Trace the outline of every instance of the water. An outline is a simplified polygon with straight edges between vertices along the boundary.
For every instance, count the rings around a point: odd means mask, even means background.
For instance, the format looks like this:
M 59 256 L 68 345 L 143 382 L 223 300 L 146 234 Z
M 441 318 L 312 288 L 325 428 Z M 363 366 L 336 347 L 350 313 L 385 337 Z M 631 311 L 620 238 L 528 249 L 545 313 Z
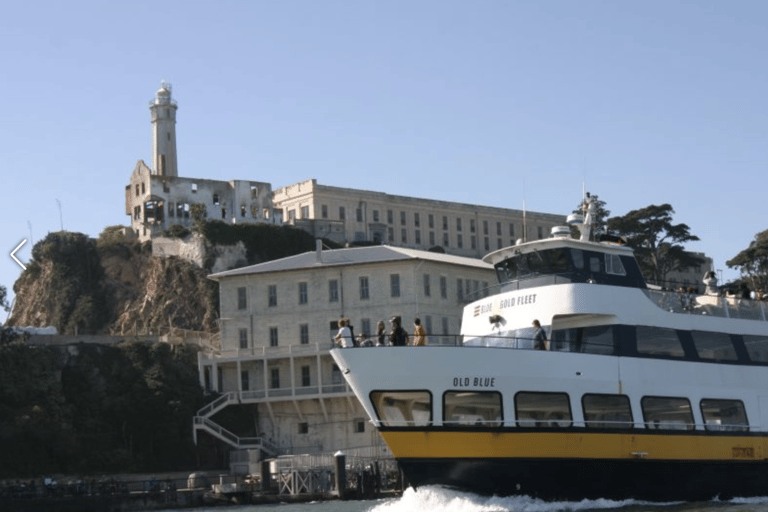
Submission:
M 256 505 L 188 509 L 179 509 L 178 512 L 194 511 L 199 512 L 617 512 L 768 512 L 768 496 L 759 498 L 739 498 L 728 501 L 653 503 L 630 500 L 623 501 L 601 500 L 586 500 L 579 502 L 548 502 L 526 497 L 488 497 L 436 487 L 426 486 L 417 490 L 407 489 L 400 498 L 381 500 L 357 501 L 330 501 L 295 504 Z

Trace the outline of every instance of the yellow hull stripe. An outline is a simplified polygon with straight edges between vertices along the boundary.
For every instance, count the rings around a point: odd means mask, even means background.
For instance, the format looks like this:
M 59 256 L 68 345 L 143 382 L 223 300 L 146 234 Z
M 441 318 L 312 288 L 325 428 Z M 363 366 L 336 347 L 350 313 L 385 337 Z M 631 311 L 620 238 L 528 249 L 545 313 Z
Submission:
M 705 460 L 709 461 L 762 460 L 765 456 L 766 437 L 743 437 L 729 436 L 641 434 L 550 432 L 481 432 L 428 431 L 389 431 L 381 433 L 396 458 L 456 459 L 467 458 L 535 458 L 619 459 L 675 460 L 686 461 Z

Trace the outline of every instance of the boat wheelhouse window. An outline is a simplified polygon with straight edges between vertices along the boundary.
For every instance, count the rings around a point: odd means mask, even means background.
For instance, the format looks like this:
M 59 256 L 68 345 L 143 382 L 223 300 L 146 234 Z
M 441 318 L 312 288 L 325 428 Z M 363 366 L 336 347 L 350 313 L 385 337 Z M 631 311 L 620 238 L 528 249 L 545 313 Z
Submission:
M 705 425 L 706 430 L 713 431 L 748 431 L 749 429 L 744 406 L 740 400 L 708 399 L 702 399 L 700 403 L 701 410 Z
M 589 261 L 590 271 L 595 274 L 599 274 L 601 271 L 601 259 L 599 255 L 594 255 L 589 257 Z
M 582 250 L 578 249 L 572 249 L 571 253 L 572 255 L 572 259 L 574 267 L 579 270 L 584 270 L 584 254 Z
M 743 340 L 749 355 L 750 361 L 757 362 L 768 363 L 768 336 L 743 335 Z
M 446 391 L 443 396 L 443 424 L 481 427 L 494 427 L 501 426 L 503 420 L 502 413 L 502 401 L 500 392 L 472 391 Z
M 585 394 L 582 398 L 582 404 L 584 415 L 585 425 L 590 428 L 629 428 L 633 426 L 633 422 L 629 400 L 627 396 L 623 395 L 593 394 Z
M 691 333 L 696 350 L 700 358 L 705 359 L 727 361 L 733 361 L 737 360 L 737 355 L 729 334 L 723 333 L 700 331 L 692 331 Z
M 619 255 L 611 254 L 606 254 L 605 259 L 606 273 L 609 274 L 624 276 L 626 275 L 626 271 L 622 263 Z
M 426 426 L 430 424 L 432 419 L 432 397 L 430 391 L 373 391 L 370 395 L 371 401 L 377 414 L 383 425 L 395 427 L 411 427 Z
M 666 328 L 647 326 L 637 326 L 636 333 L 637 352 L 640 354 L 663 356 L 684 357 L 684 350 L 675 330 Z
M 641 405 L 645 424 L 647 428 L 652 429 L 677 430 L 694 430 L 694 420 L 690 403 L 687 398 L 669 397 L 653 397 L 647 396 L 642 398 Z
M 518 427 L 535 427 L 558 428 L 569 427 L 572 422 L 572 417 L 568 395 L 564 393 L 530 392 L 518 392 L 515 396 L 515 409 Z

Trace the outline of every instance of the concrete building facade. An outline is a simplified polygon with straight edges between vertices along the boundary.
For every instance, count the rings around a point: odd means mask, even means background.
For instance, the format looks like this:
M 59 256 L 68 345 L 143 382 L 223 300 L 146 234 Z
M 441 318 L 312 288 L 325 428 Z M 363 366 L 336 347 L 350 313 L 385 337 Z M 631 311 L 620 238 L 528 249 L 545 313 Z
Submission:
M 355 334 L 374 335 L 378 320 L 384 320 L 388 332 L 391 316 L 400 316 L 407 331 L 412 334 L 414 317 L 419 317 L 427 332 L 429 344 L 451 344 L 456 342 L 463 305 L 469 292 L 479 294 L 495 282 L 494 268 L 476 259 L 382 245 L 378 246 L 315 251 L 283 259 L 215 274 L 209 277 L 219 283 L 221 316 L 221 348 L 200 355 L 199 364 L 201 382 L 206 389 L 222 393 L 230 404 L 253 404 L 259 434 L 284 453 L 314 453 L 380 445 L 378 437 L 329 354 L 339 318 L 350 318 Z M 195 428 L 216 435 L 216 427 L 198 417 Z
M 276 189 L 273 195 L 273 206 L 282 211 L 284 221 L 305 229 L 318 238 L 323 237 L 339 242 L 372 242 L 422 250 L 438 247 L 451 254 L 479 258 L 491 251 L 514 244 L 518 240 L 534 240 L 548 237 L 552 227 L 565 225 L 565 216 L 534 212 L 395 195 L 378 192 L 321 185 L 314 178 L 299 183 Z

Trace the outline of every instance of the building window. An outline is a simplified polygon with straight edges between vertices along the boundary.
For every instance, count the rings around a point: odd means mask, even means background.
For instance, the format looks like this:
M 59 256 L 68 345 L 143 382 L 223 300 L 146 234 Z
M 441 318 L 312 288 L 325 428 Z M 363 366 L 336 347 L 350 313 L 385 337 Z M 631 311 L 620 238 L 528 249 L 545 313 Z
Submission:
M 371 338 L 372 336 L 371 326 L 371 322 L 369 318 L 365 318 L 361 319 L 361 330 L 359 334 L 359 335 L 363 335 L 366 338 Z
M 280 389 L 280 373 L 279 368 L 270 368 L 270 389 Z
M 501 222 L 497 222 L 497 236 L 501 236 L 502 234 L 502 224 Z
M 278 328 L 274 326 L 269 328 L 270 344 L 271 347 L 277 347 L 278 345 Z
M 240 287 L 237 289 L 238 299 L 238 310 L 243 310 L 247 309 L 247 295 L 245 287 Z
M 341 220 L 345 220 L 345 207 L 341 206 L 340 208 L 339 206 L 339 219 Z
M 538 239 L 542 239 L 544 238 L 543 229 L 540 225 L 539 227 L 538 225 L 537 230 Z
M 355 428 L 355 432 L 358 433 L 364 433 L 365 431 L 365 420 L 361 418 L 356 418 L 354 421 Z
M 499 238 L 497 240 L 497 248 L 500 249 L 502 248 L 502 240 L 503 239 Z
M 406 244 L 407 242 L 407 230 L 406 228 L 402 228 L 401 231 L 401 240 L 403 244 Z
M 490 250 L 490 246 L 489 237 L 485 236 L 487 237 L 484 237 L 484 248 L 487 252 L 488 251 Z
M 400 278 L 399 274 L 390 274 L 390 281 L 391 297 L 400 297 Z
M 424 295 L 425 297 L 429 297 L 431 296 L 430 275 L 428 274 L 424 274 L 423 277 L 423 283 Z
M 276 285 L 269 285 L 268 288 L 268 306 L 271 307 L 276 307 L 277 305 L 277 289 Z
M 457 297 L 459 301 L 463 301 L 464 296 L 463 289 L 463 281 L 461 278 L 457 278 Z
M 191 192 L 193 193 L 197 193 L 198 187 L 199 186 L 195 183 L 192 183 L 191 186 Z
M 462 234 L 458 234 L 457 237 L 457 248 L 462 249 L 463 247 L 463 236 Z
M 414 223 L 415 227 L 419 227 L 420 225 L 420 215 L 417 211 L 415 214 L 414 212 Z
M 321 206 L 321 216 L 323 219 L 327 219 L 328 217 L 328 206 L 324 204 L 322 205 Z
M 379 211 L 377 210 L 373 210 L 372 215 L 373 213 L 373 221 L 375 222 L 379 222 Z
M 170 217 L 174 217 L 175 211 L 174 204 L 173 202 L 169 202 L 168 205 L 168 216 Z
M 440 276 L 440 288 L 441 298 L 445 298 L 446 299 L 448 298 L 447 285 L 447 277 L 445 276 Z
M 300 214 L 302 219 L 307 219 L 310 217 L 309 210 L 309 206 L 301 206 L 300 209 Z
M 298 423 L 298 434 L 308 434 L 308 423 L 306 422 L 302 422 Z
M 241 370 L 241 388 L 244 392 L 245 391 L 249 390 L 249 373 L 247 370 L 243 370 L 242 372 Z
M 415 230 L 415 244 L 420 246 L 421 242 L 420 230 L 416 229 L 418 230 Z
M 515 225 L 511 223 L 509 225 L 509 236 L 513 238 L 514 238 L 515 234 Z
M 472 235 L 470 239 L 471 249 L 473 249 L 473 250 L 477 248 L 476 239 L 475 235 Z
M 402 211 L 400 213 L 400 224 L 402 225 L 406 225 L 406 212 Z
M 307 324 L 300 324 L 300 343 L 303 345 L 308 345 L 309 343 L 309 325 Z
M 215 194 L 214 192 L 212 200 L 213 204 L 214 205 L 218 206 L 220 203 L 219 196 L 216 192 Z
M 299 282 L 298 285 L 298 300 L 299 304 L 308 304 L 308 286 L 306 282 Z
M 359 283 L 360 283 L 359 287 L 360 297 L 361 300 L 365 300 L 369 299 L 369 282 L 368 277 L 363 276 L 359 278 Z
M 443 216 L 442 219 L 442 226 L 443 230 L 447 231 L 448 229 L 448 218 L 447 216 Z
M 356 211 L 356 216 L 357 222 L 363 222 L 363 212 L 362 208 L 357 208 Z
M 443 245 L 444 247 L 448 247 L 449 245 L 449 234 L 448 232 L 444 232 L 443 235 Z
M 244 328 L 240 329 L 239 330 L 239 348 L 242 349 L 247 349 L 248 347 L 248 330 Z
M 394 229 L 391 227 L 389 227 L 388 230 L 388 241 L 390 242 L 394 242 Z
M 329 302 L 339 302 L 339 295 L 338 280 L 334 279 L 329 280 Z
M 305 365 L 301 367 L 301 383 L 302 387 L 309 387 L 311 384 L 310 366 L 309 365 Z
M 387 220 L 388 224 L 393 224 L 394 221 L 393 210 L 388 210 L 387 213 Z
M 456 229 L 458 232 L 462 231 L 462 224 L 461 219 L 462 218 L 458 217 L 456 219 Z
M 429 245 L 431 246 L 435 246 L 435 233 L 434 231 L 430 231 L 429 234 Z
M 470 219 L 470 231 L 471 233 L 475 233 L 476 227 L 475 223 L 475 219 Z
M 489 225 L 487 220 L 483 220 L 483 233 L 484 235 L 488 235 L 489 233 Z
M 431 229 L 435 228 L 434 227 L 434 215 L 432 214 L 428 214 L 428 227 Z

